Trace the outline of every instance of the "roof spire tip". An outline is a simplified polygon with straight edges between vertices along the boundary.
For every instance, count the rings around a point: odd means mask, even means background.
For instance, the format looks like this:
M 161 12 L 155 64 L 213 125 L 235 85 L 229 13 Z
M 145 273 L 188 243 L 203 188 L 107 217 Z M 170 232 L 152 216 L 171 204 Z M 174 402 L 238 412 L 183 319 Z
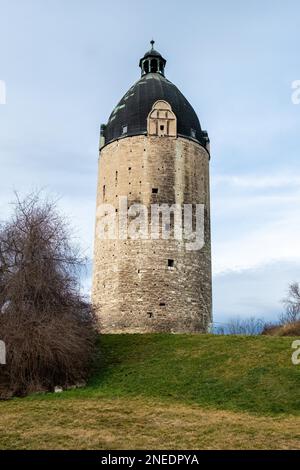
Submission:
M 154 47 L 155 42 L 153 38 L 150 42 L 152 49 L 153 51 Z

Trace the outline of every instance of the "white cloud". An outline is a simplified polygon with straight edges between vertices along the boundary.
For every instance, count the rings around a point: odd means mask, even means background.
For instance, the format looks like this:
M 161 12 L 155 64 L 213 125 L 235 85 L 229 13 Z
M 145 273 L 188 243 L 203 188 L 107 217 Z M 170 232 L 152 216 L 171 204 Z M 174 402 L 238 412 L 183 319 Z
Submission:
M 285 173 L 287 174 L 265 175 L 215 175 L 212 184 L 215 186 L 223 184 L 237 188 L 252 189 L 265 189 L 288 188 L 296 186 L 300 187 L 300 174 L 298 175 L 291 174 Z
M 228 271 L 239 271 L 260 266 L 275 261 L 300 261 L 299 235 L 300 231 L 300 175 L 280 175 L 276 174 L 262 177 L 250 175 L 221 175 L 215 178 L 215 184 L 222 186 L 222 182 L 228 186 L 216 191 L 214 203 L 215 211 L 213 222 L 213 273 L 217 274 Z M 251 190 L 255 190 L 255 194 L 251 194 Z

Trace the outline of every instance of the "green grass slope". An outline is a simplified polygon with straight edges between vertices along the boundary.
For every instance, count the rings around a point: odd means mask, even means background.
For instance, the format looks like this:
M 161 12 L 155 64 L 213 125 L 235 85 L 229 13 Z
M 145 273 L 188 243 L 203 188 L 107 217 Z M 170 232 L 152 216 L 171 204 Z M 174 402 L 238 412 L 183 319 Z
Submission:
M 100 346 L 99 368 L 86 389 L 71 391 L 63 395 L 83 397 L 101 397 L 105 398 L 140 397 L 193 404 L 217 409 L 254 412 L 262 415 L 273 414 L 300 414 L 300 366 L 293 365 L 291 361 L 293 338 L 192 335 L 150 334 L 148 335 L 105 335 L 101 337 Z
M 153 335 L 107 335 L 100 338 L 98 368 L 86 388 L 57 393 L 38 394 L 22 399 L 15 399 L 0 403 L 0 449 L 300 449 L 300 367 L 291 363 L 292 338 L 266 337 L 228 337 L 205 335 L 178 335 L 158 334 Z

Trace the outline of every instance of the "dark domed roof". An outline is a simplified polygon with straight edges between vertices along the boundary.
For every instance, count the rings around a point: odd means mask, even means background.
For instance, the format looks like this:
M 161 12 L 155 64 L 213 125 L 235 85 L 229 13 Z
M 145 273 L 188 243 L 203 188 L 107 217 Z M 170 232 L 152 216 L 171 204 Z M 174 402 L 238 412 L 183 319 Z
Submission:
M 149 56 L 157 56 L 162 57 L 160 53 L 157 51 L 153 49 L 150 50 L 144 54 L 144 58 L 148 57 Z
M 170 105 L 177 118 L 177 134 L 198 141 L 205 148 L 208 140 L 207 133 L 201 129 L 198 117 L 190 104 L 180 91 L 175 85 L 165 78 L 161 70 L 154 73 L 145 71 L 140 63 L 142 70 L 142 76 L 128 91 L 123 97 L 110 115 L 107 125 L 102 127 L 102 134 L 105 139 L 105 144 L 122 137 L 144 134 L 147 134 L 147 117 L 151 110 L 154 103 L 158 100 L 166 100 Z M 145 54 L 144 58 L 149 55 L 162 58 L 158 52 L 153 49 Z

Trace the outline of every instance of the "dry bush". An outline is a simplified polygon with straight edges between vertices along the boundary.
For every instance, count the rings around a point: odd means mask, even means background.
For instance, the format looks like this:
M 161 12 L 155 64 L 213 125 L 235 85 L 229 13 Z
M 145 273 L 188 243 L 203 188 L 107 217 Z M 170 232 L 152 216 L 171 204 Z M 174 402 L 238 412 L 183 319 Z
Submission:
M 91 306 L 80 293 L 79 276 L 84 261 L 80 254 L 80 250 L 70 243 L 70 232 L 63 218 L 57 211 L 55 203 L 43 200 L 36 193 L 21 201 L 17 198 L 13 217 L 0 228 L 0 340 L 5 341 L 7 353 L 6 365 L 0 365 L 0 397 L 23 396 L 33 391 L 51 390 L 57 385 L 64 386 L 85 380 L 88 375 L 95 348 L 96 334 L 95 317 Z
M 291 322 L 287 323 L 282 325 L 282 324 L 273 325 L 271 324 L 266 326 L 263 331 L 262 333 L 263 335 L 274 336 L 299 336 L 300 334 L 300 321 L 298 321 L 293 323 Z

